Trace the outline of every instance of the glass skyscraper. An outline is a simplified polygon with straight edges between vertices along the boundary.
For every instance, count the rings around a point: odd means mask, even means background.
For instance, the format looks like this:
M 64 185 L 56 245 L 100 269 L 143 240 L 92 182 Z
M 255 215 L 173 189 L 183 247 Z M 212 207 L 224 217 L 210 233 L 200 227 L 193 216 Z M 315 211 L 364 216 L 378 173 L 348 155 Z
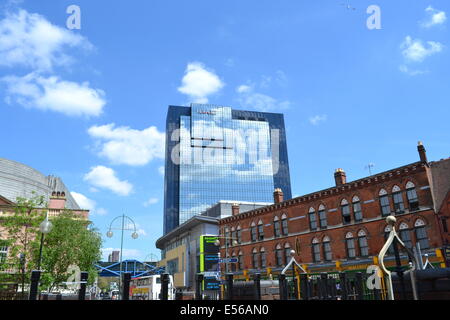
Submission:
M 191 104 L 191 107 L 169 106 L 166 125 L 165 195 L 164 212 L 164 234 L 168 233 L 180 224 L 203 211 L 221 200 L 257 202 L 273 202 L 273 193 L 275 188 L 281 188 L 286 199 L 292 198 L 283 114 L 236 110 L 229 107 L 203 104 Z

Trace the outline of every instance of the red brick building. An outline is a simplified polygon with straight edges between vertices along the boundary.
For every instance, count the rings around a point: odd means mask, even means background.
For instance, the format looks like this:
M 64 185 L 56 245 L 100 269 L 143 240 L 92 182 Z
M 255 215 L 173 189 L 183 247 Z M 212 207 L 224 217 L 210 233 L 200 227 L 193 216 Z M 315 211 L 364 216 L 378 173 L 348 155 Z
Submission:
M 405 244 L 412 247 L 419 243 L 423 253 L 428 253 L 431 261 L 442 262 L 440 249 L 450 242 L 449 227 L 446 223 L 450 216 L 449 198 L 450 182 L 450 159 L 433 162 L 427 162 L 425 147 L 419 142 L 418 149 L 420 161 L 348 183 L 343 169 L 337 169 L 334 175 L 336 186 L 292 199 L 283 202 L 282 190 L 275 190 L 273 205 L 242 213 L 235 207 L 233 216 L 220 220 L 219 225 L 221 236 L 230 239 L 221 243 L 221 257 L 238 257 L 238 263 L 232 264 L 231 269 L 238 275 L 256 272 L 268 273 L 279 273 L 285 265 L 291 250 L 295 250 L 297 260 L 311 271 L 357 269 L 361 269 L 370 264 L 376 263 L 376 257 L 384 244 L 387 231 L 386 216 L 393 214 L 397 219 L 396 228 Z

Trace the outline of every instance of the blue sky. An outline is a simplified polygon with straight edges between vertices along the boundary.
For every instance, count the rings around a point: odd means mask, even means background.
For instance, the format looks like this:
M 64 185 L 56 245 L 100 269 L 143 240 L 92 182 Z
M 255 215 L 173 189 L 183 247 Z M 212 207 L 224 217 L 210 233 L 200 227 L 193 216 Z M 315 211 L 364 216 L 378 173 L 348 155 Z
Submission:
M 449 25 L 450 3 L 446 1 L 317 0 L 289 1 L 185 1 L 17 0 L 0 2 L 0 102 L 2 146 L 0 156 L 27 164 L 46 174 L 59 175 L 84 206 L 92 210 L 91 219 L 104 235 L 112 218 L 124 213 L 133 218 L 138 225 L 140 237 L 133 241 L 129 233 L 125 239 L 125 258 L 143 259 L 151 254 L 160 255 L 153 242 L 162 235 L 163 180 L 162 176 L 165 120 L 168 105 L 188 105 L 192 102 L 207 102 L 242 109 L 283 112 L 285 116 L 293 194 L 300 195 L 334 185 L 333 172 L 338 166 L 346 171 L 349 181 L 368 175 L 367 164 L 374 163 L 373 172 L 379 172 L 419 160 L 416 150 L 417 141 L 422 140 L 432 161 L 449 156 L 450 132 L 448 128 L 450 92 Z M 66 8 L 75 4 L 81 9 L 81 30 L 68 30 Z M 366 25 L 368 6 L 376 4 L 381 10 L 381 29 L 369 30 Z M 112 239 L 105 238 L 104 251 L 121 246 L 117 233 Z

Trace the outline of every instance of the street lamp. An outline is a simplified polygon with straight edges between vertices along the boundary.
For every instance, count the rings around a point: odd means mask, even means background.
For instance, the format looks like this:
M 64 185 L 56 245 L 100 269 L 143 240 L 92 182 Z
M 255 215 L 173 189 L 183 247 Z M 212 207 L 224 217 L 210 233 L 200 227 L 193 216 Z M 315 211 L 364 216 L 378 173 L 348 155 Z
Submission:
M 39 257 L 37 269 L 40 270 L 41 262 L 42 258 L 42 254 L 43 244 L 45 234 L 47 234 L 51 231 L 53 227 L 52 223 L 48 220 L 48 213 L 47 211 L 45 220 L 42 222 L 41 223 L 39 229 L 41 233 L 41 237 L 39 253 Z
M 106 234 L 108 238 L 112 238 L 113 234 L 112 230 L 121 230 L 121 240 L 120 259 L 119 288 L 119 292 L 121 292 L 121 287 L 122 267 L 122 259 L 123 243 L 123 239 L 124 231 L 128 230 L 129 231 L 133 231 L 132 235 L 130 236 L 134 239 L 138 239 L 138 234 L 136 230 L 136 226 L 134 221 L 129 217 L 124 215 L 120 216 L 119 216 L 113 219 L 110 224 L 108 232 Z M 112 224 L 119 218 L 121 218 L 122 219 L 121 228 L 112 228 Z M 133 224 L 133 228 L 131 229 L 127 227 L 125 227 L 125 219 L 129 220 Z

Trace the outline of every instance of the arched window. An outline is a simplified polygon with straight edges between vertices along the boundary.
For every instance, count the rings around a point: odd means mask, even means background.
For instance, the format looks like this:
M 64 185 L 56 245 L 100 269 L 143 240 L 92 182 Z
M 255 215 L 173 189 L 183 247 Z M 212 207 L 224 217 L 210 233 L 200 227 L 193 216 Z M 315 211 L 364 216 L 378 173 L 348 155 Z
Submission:
M 347 255 L 348 258 L 355 258 L 356 256 L 355 243 L 353 235 L 350 231 L 346 235 L 346 240 L 345 238 L 346 243 Z
M 404 212 L 404 205 L 403 200 L 402 193 L 400 189 L 397 185 L 395 185 L 392 190 L 392 195 L 394 206 L 394 211 L 396 214 L 400 214 Z
M 224 241 L 226 246 L 229 246 L 230 242 L 230 237 L 231 237 L 229 228 L 227 228 L 229 227 L 225 228 Z
M 331 261 L 332 259 L 332 254 L 330 242 L 330 238 L 327 236 L 325 236 L 322 241 L 324 256 L 325 261 Z
M 263 246 L 260 250 L 260 256 L 261 262 L 260 264 L 261 268 L 266 268 L 266 253 L 264 248 Z
M 284 247 L 284 254 L 285 264 L 286 266 L 289 262 L 291 257 L 290 254 L 291 248 L 289 243 L 286 243 Z
M 389 199 L 387 192 L 385 189 L 381 189 L 379 193 L 379 198 L 381 209 L 382 216 L 386 216 L 390 214 L 391 211 Z
M 276 263 L 277 266 L 282 266 L 283 264 L 283 252 L 282 248 L 280 244 L 277 244 L 275 251 Z
M 360 256 L 365 257 L 369 256 L 369 248 L 366 234 L 364 230 L 360 230 L 358 233 L 358 242 L 360 254 Z
M 264 226 L 262 221 L 260 220 L 259 219 L 258 226 L 258 240 L 260 241 L 264 240 Z
M 255 247 L 252 252 L 252 265 L 253 269 L 259 269 L 259 253 L 257 249 Z
M 235 240 L 237 237 L 236 233 L 236 229 L 237 228 L 233 227 L 231 229 L 231 238 L 229 240 L 229 247 L 234 246 L 235 242 Z
M 282 228 L 282 233 L 284 236 L 288 235 L 288 221 L 287 216 L 286 214 L 282 214 L 281 218 Z
M 417 219 L 414 225 L 416 237 L 417 242 L 420 244 L 420 248 L 423 250 L 429 249 L 429 243 L 425 224 L 423 220 L 419 219 Z
M 318 209 L 319 218 L 320 228 L 326 228 L 327 226 L 327 217 L 325 207 L 323 204 L 321 204 Z
M 320 249 L 320 244 L 318 239 L 316 238 L 315 237 L 312 241 L 312 251 L 313 261 L 316 262 L 320 262 L 321 258 Z
M 239 251 L 238 258 L 238 266 L 239 270 L 244 270 L 243 257 L 242 251 Z
M 409 209 L 409 211 L 417 211 L 419 208 L 419 203 L 418 198 L 415 187 L 414 182 L 413 184 L 410 180 L 406 185 L 406 191 Z
M 350 208 L 347 200 L 345 199 L 344 198 L 341 202 L 341 210 L 343 222 L 343 224 L 347 224 L 351 223 L 351 221 Z
M 240 225 L 238 225 L 236 231 L 236 241 L 239 243 L 237 244 L 241 244 L 242 236 L 241 232 L 241 228 Z
M 256 226 L 255 222 L 252 222 L 251 225 L 250 229 L 251 235 L 251 240 L 252 242 L 256 242 L 257 240 L 257 233 Z
M 280 221 L 278 217 L 279 216 L 275 216 L 274 221 L 274 237 L 280 237 L 281 233 L 281 230 Z
M 362 212 L 360 200 L 358 196 L 354 196 L 352 199 L 352 203 L 354 216 L 355 222 L 358 222 L 362 221 L 363 217 Z
M 308 215 L 309 215 L 310 229 L 312 230 L 316 230 L 317 228 L 317 219 L 316 214 L 314 208 L 310 207 Z
M 400 238 L 403 242 L 407 248 L 412 249 L 412 243 L 411 239 L 409 226 L 405 223 L 404 222 L 400 224 L 399 229 L 399 234 Z

